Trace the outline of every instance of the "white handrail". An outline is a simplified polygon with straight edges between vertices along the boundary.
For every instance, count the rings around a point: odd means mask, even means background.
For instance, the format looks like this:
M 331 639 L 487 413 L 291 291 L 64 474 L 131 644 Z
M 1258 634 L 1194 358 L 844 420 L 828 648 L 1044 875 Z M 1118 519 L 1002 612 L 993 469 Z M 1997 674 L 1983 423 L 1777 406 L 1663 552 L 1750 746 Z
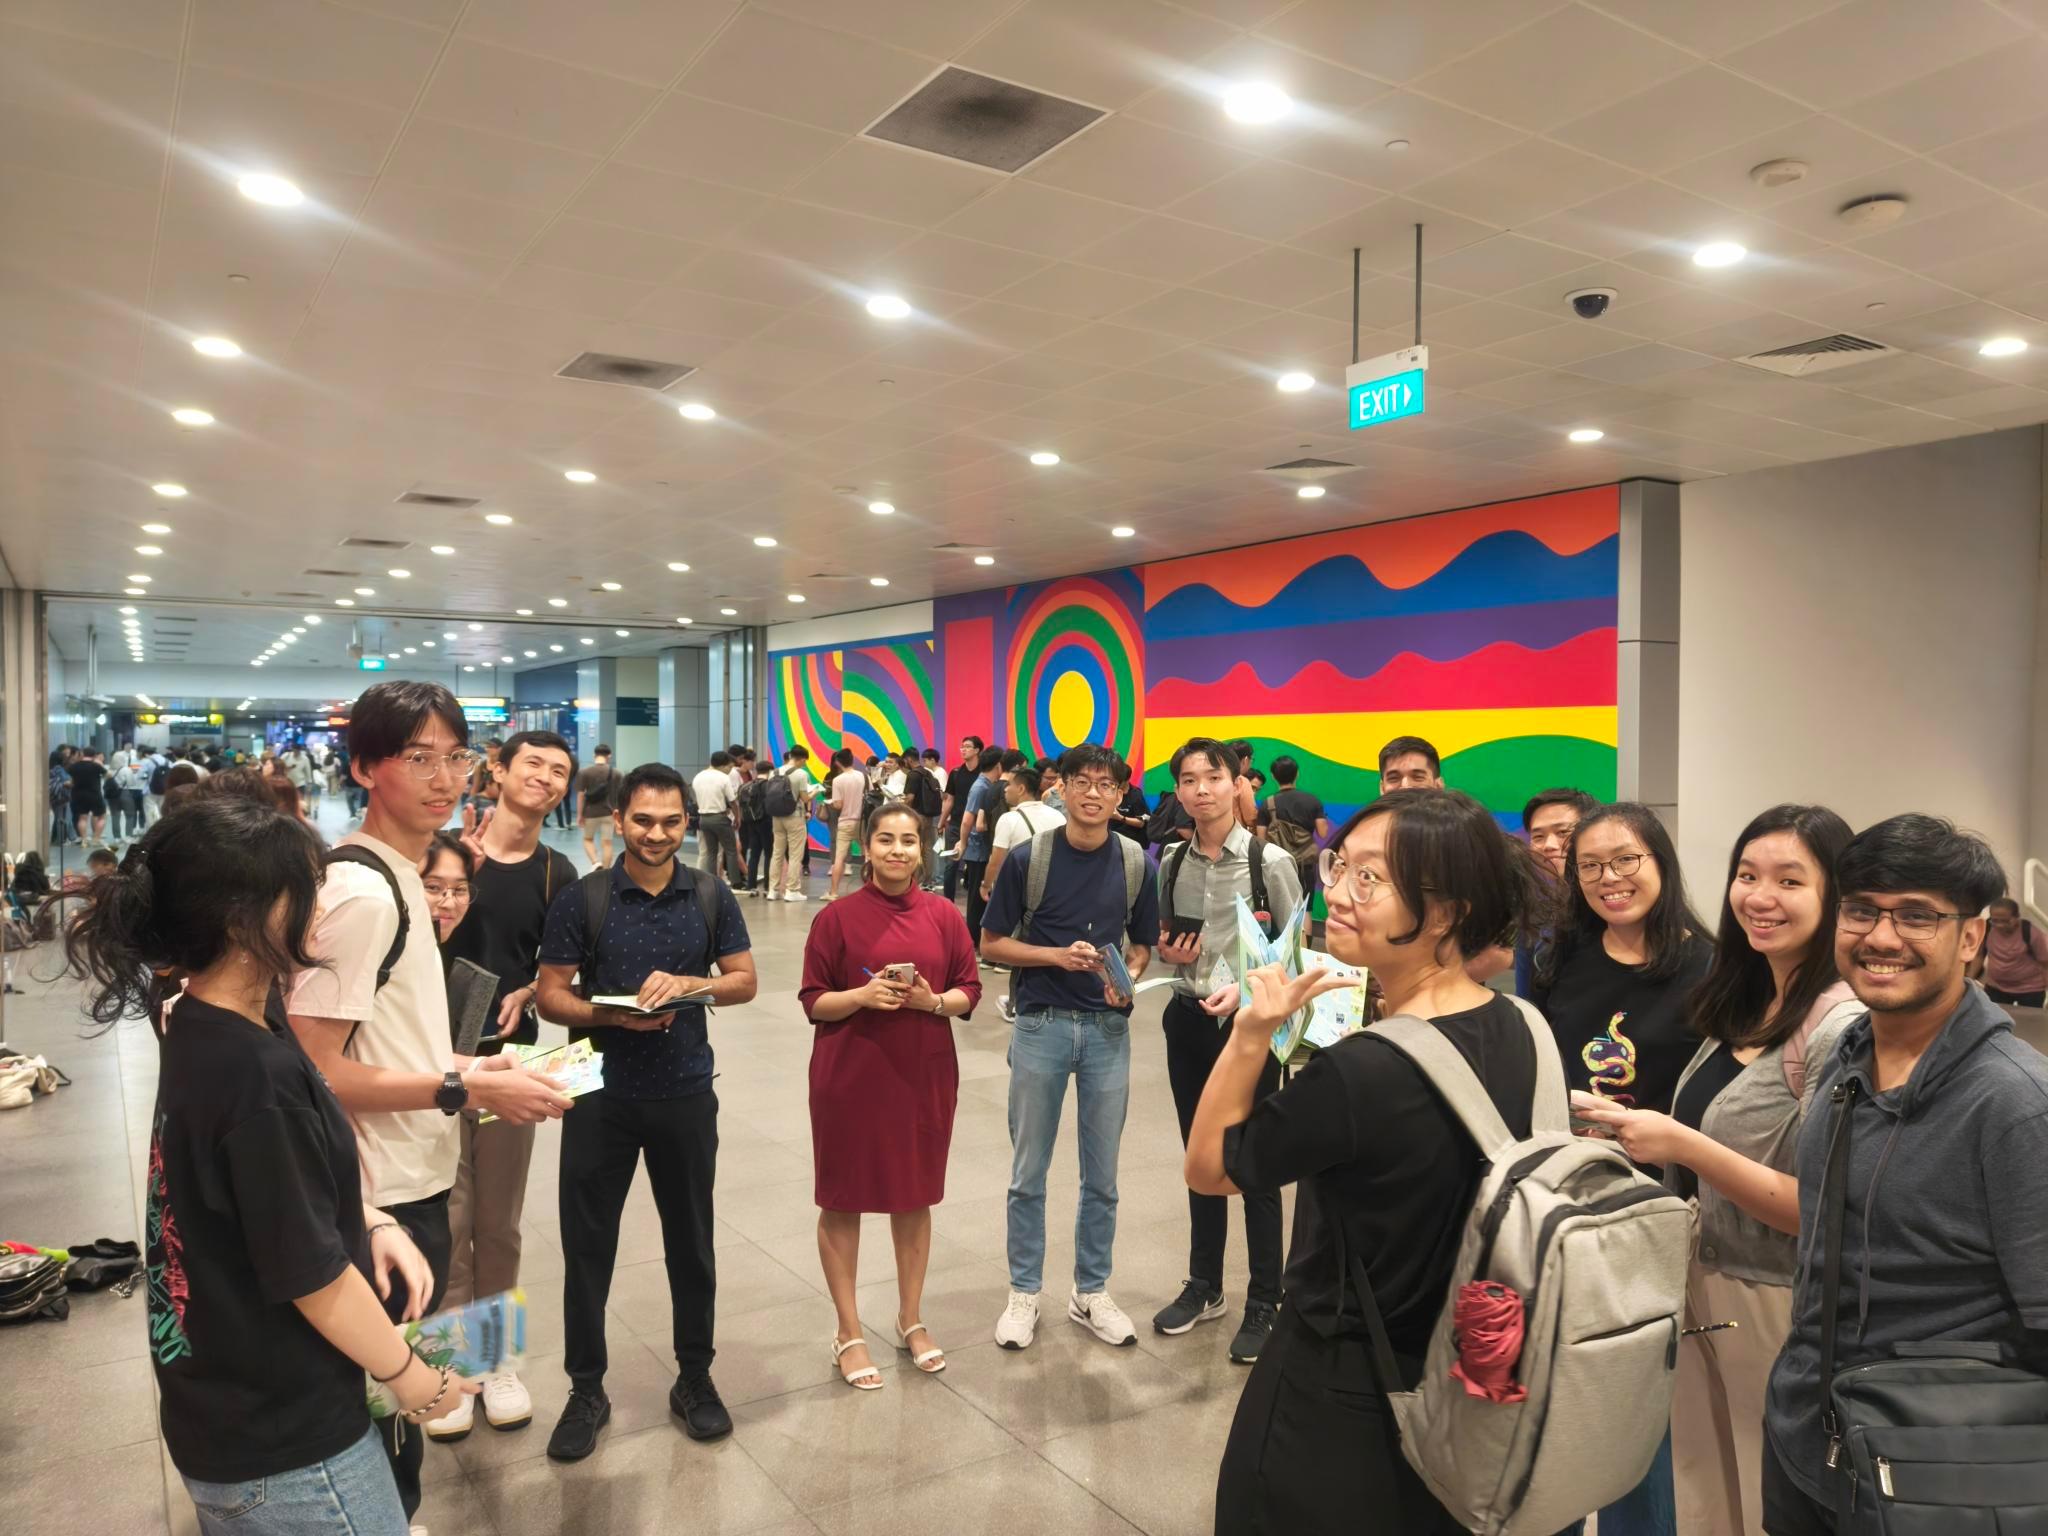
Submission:
M 2025 913 L 2033 921 L 2048 929 L 2048 910 L 2044 910 L 2044 901 L 2048 901 L 2048 865 L 2039 859 L 2029 858 L 2024 862 L 2021 900 Z

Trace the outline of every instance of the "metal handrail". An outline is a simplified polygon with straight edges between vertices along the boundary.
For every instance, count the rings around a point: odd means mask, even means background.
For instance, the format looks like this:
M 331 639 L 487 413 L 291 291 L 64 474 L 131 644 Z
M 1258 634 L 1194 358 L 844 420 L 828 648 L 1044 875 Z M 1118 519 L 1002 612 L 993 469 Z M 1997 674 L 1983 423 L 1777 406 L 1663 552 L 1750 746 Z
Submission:
M 2048 930 L 2048 908 L 2043 905 L 2048 902 L 2048 864 L 2039 859 L 2029 858 L 2024 862 L 2021 900 L 2025 914 L 2034 922 Z

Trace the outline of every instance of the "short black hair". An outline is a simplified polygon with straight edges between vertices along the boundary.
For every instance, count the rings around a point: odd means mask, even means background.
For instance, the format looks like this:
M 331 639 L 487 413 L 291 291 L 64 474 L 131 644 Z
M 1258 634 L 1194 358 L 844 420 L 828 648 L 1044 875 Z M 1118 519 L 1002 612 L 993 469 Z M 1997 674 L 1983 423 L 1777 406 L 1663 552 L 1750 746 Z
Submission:
M 1230 750 L 1238 756 L 1242 765 L 1248 767 L 1252 765 L 1254 758 L 1254 751 L 1253 744 L 1248 740 L 1239 739 L 1229 743 Z
M 1380 749 L 1378 760 L 1380 773 L 1384 775 L 1390 762 L 1403 756 L 1419 754 L 1426 758 L 1432 775 L 1441 776 L 1441 761 L 1437 749 L 1428 741 L 1417 736 L 1398 736 L 1387 743 Z
M 1240 756 L 1235 749 L 1214 738 L 1196 737 L 1190 739 L 1172 754 L 1169 765 L 1171 778 L 1177 784 L 1184 760 L 1191 755 L 1203 755 L 1213 768 L 1226 771 L 1234 782 L 1243 772 Z
M 830 758 L 830 766 L 835 769 L 841 769 L 852 766 L 854 759 L 852 752 L 844 747 L 834 752 Z
M 732 765 L 733 759 L 730 753 L 726 750 L 717 750 L 712 753 L 709 760 L 709 766 L 715 769 L 728 768 Z
M 1269 765 L 1272 776 L 1275 782 L 1284 787 L 1292 787 L 1299 777 L 1299 763 L 1292 755 L 1283 754 L 1274 758 Z
M 922 753 L 922 759 L 927 762 L 939 762 L 943 760 L 940 752 L 934 747 L 926 747 Z
M 797 743 L 790 746 L 786 754 L 787 757 L 792 757 L 808 761 L 810 756 L 809 749 L 801 743 Z
M 594 756 L 608 757 L 612 755 L 612 748 L 607 744 L 600 743 L 593 748 Z
M 1862 893 L 1931 892 L 1946 898 L 1965 918 L 1978 916 L 1993 899 L 2006 893 L 2006 876 L 1996 856 L 1982 838 L 1959 830 L 1947 819 L 1909 812 L 1880 822 L 1851 838 L 1836 867 L 1837 887 L 1845 898 Z
M 1034 760 L 1031 766 L 1042 774 L 1049 769 L 1056 771 L 1056 764 L 1054 759 L 1048 756 L 1041 756 Z
M 118 861 L 110 849 L 104 848 L 96 848 L 87 854 L 86 863 L 90 866 L 103 866 L 109 870 L 118 866 Z
M 1999 896 L 1988 903 L 1988 909 L 1995 911 L 2011 910 L 2016 916 L 2019 911 L 2019 903 L 2009 896 Z
M 960 738 L 966 742 L 971 743 L 977 752 L 983 748 L 984 744 L 982 740 L 978 735 L 969 734 Z
M 1004 772 L 1013 772 L 1017 769 L 1029 765 L 1031 760 L 1021 750 L 1011 749 L 1002 754 L 1001 765 Z
M 1128 785 L 1134 776 L 1133 766 L 1125 759 L 1118 757 L 1115 767 L 1115 776 L 1118 783 L 1124 785 Z
M 730 743 L 725 750 L 730 758 L 736 758 L 746 753 L 747 749 L 742 743 Z
M 1032 797 L 1038 796 L 1041 790 L 1042 778 L 1038 769 L 1030 765 L 1014 769 L 1010 774 L 1010 781 L 1022 785 Z
M 681 775 L 671 766 L 658 762 L 648 762 L 638 766 L 626 775 L 622 792 L 614 803 L 614 809 L 622 819 L 629 809 L 636 794 L 643 789 L 650 789 L 658 793 L 672 792 L 687 801 L 685 782 Z
M 1521 818 L 1525 834 L 1530 831 L 1534 816 L 1538 811 L 1554 805 L 1569 805 L 1575 808 L 1581 818 L 1599 808 L 1599 801 L 1587 792 L 1573 787 L 1557 787 L 1542 791 L 1530 798 L 1523 809 Z
M 499 754 L 501 763 L 509 766 L 523 749 L 532 749 L 560 751 L 568 757 L 572 775 L 576 772 L 578 765 L 574 750 L 568 741 L 558 733 L 545 730 L 523 730 L 506 739 Z
M 1255 767 L 1250 767 L 1245 770 L 1244 777 L 1251 782 L 1255 787 L 1262 786 L 1267 782 L 1265 772 Z
M 1441 795 L 1398 792 L 1384 795 L 1353 814 L 1327 843 L 1338 848 L 1365 821 L 1387 816 L 1386 855 L 1390 882 L 1415 921 L 1409 933 L 1390 938 L 1394 944 L 1410 944 L 1421 938 L 1431 899 L 1450 905 L 1451 923 L 1443 941 L 1466 960 L 1504 942 L 1510 933 L 1524 925 L 1541 897 L 1542 883 L 1533 855 L 1525 845 L 1503 833 L 1486 807 L 1462 792 L 1448 791 Z
M 436 832 L 430 840 L 421 864 L 422 875 L 431 871 L 437 855 L 446 852 L 457 856 L 467 877 L 473 878 L 477 871 L 476 859 L 470 848 L 456 832 L 445 828 Z
M 1082 743 L 1068 749 L 1059 760 L 1059 772 L 1062 778 L 1071 778 L 1091 768 L 1101 768 L 1112 775 L 1119 756 L 1107 746 L 1093 743 Z
M 1000 744 L 985 747 L 981 750 L 977 771 L 985 774 L 1000 771 L 1006 751 Z
M 450 690 L 438 683 L 390 680 L 373 684 L 358 697 L 353 706 L 347 735 L 352 762 L 366 769 L 403 752 L 419 730 L 432 718 L 445 725 L 461 747 L 469 746 L 469 727 L 458 702 Z

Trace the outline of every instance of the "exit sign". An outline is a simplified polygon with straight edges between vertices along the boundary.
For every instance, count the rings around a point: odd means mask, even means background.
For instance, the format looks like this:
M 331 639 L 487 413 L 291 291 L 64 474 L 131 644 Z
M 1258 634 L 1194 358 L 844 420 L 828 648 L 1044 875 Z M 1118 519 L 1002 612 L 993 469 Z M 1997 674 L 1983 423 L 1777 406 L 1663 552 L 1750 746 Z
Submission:
M 1347 426 L 1354 431 L 1422 414 L 1426 411 L 1425 377 L 1428 360 L 1427 347 L 1416 346 L 1353 365 L 1347 370 Z
M 387 659 L 380 656 L 365 656 L 358 659 L 359 669 L 365 671 L 381 671 L 387 668 Z

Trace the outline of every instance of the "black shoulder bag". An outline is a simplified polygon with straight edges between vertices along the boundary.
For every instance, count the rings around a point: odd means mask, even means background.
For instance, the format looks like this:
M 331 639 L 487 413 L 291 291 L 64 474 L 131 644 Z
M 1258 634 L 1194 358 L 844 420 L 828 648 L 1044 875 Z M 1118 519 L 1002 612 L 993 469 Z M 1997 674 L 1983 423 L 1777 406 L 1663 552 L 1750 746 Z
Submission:
M 1862 1082 L 1849 1076 L 1831 1090 L 1834 1118 L 1821 1200 L 1824 1252 L 1821 1340 L 1822 1422 L 1828 1438 L 1827 1466 L 1834 1477 L 1838 1536 L 1955 1536 L 1958 1532 L 2048 1533 L 2048 1377 L 2002 1362 L 2000 1346 L 1947 1340 L 1897 1345 L 1893 1357 L 1837 1370 L 1837 1324 L 1851 1121 Z

